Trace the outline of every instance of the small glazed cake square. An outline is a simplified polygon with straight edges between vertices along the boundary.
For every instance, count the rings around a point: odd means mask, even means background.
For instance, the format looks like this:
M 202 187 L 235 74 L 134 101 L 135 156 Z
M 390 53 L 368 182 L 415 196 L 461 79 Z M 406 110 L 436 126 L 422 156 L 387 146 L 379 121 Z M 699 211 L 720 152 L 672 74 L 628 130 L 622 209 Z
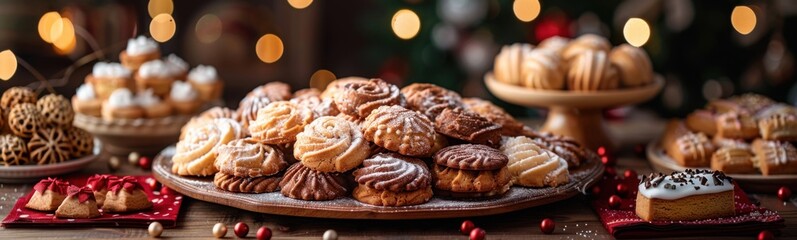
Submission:
M 689 133 L 676 139 L 675 143 L 669 147 L 668 154 L 674 158 L 679 165 L 689 167 L 705 167 L 710 165 L 710 159 L 715 149 L 715 148 L 711 141 L 702 133 Z
M 732 216 L 736 215 L 734 201 L 734 184 L 731 178 L 718 171 L 698 170 L 688 169 L 684 172 L 676 172 L 669 175 L 655 174 L 644 176 L 638 187 L 638 192 L 636 202 L 636 214 L 641 218 L 647 221 L 682 221 L 708 219 Z
M 716 123 L 715 114 L 710 111 L 704 110 L 696 110 L 688 115 L 685 120 L 685 124 L 688 129 L 695 132 L 701 132 L 707 135 L 711 136 L 715 135 L 717 131 L 717 127 Z
M 797 150 L 790 142 L 772 141 L 758 139 L 752 143 L 752 148 L 761 173 L 765 176 L 783 174 L 793 174 L 797 173 Z
M 751 139 L 757 137 L 759 133 L 758 126 L 754 119 L 750 114 L 743 112 L 733 112 L 733 111 L 718 115 L 716 118 L 717 136 L 722 138 L 743 139 Z
M 749 150 L 747 149 L 735 147 L 726 147 L 718 149 L 713 155 L 711 162 L 711 169 L 721 171 L 727 173 L 734 174 L 755 173 L 756 171 L 752 161 L 753 156 Z
M 775 114 L 759 120 L 758 124 L 760 132 L 762 138 L 768 140 L 791 141 L 797 140 L 797 116 L 791 115 Z

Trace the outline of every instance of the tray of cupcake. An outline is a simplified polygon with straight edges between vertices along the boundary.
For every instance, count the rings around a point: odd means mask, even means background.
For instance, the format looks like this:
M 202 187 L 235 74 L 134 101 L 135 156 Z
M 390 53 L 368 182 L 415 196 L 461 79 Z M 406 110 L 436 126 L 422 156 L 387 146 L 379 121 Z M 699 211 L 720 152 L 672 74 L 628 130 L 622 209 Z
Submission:
M 90 74 L 85 77 L 85 82 L 78 89 L 72 100 L 72 104 L 77 113 L 75 117 L 75 125 L 92 133 L 101 140 L 104 151 L 117 155 L 125 155 L 135 150 L 142 154 L 155 154 L 166 146 L 176 141 L 181 127 L 196 113 L 203 109 L 222 104 L 220 98 L 223 86 L 214 67 L 201 65 L 189 70 L 189 64 L 173 53 L 162 59 L 158 44 L 150 38 L 141 36 L 129 40 L 127 46 L 120 54 L 120 63 L 110 62 L 99 62 L 94 65 Z
M 58 175 L 79 170 L 96 159 L 97 150 L 94 137 L 89 132 L 72 125 L 75 114 L 68 99 L 53 92 L 40 97 L 31 89 L 24 87 L 11 87 L 3 92 L 0 101 L 1 110 L 0 121 L 0 153 L 0 182 L 21 182 L 34 181 L 47 176 Z
M 455 92 L 432 84 L 412 84 L 401 89 L 382 80 L 351 77 L 334 81 L 323 90 L 305 89 L 293 93 L 286 84 L 275 82 L 256 88 L 243 99 L 238 110 L 219 108 L 206 111 L 186 124 L 177 144 L 163 150 L 153 161 L 153 175 L 163 185 L 192 198 L 262 213 L 328 218 L 363 219 L 406 219 L 441 218 L 498 214 L 567 199 L 583 192 L 600 178 L 603 168 L 596 154 L 569 138 L 537 133 L 516 120 L 499 107 L 485 100 L 462 97 Z

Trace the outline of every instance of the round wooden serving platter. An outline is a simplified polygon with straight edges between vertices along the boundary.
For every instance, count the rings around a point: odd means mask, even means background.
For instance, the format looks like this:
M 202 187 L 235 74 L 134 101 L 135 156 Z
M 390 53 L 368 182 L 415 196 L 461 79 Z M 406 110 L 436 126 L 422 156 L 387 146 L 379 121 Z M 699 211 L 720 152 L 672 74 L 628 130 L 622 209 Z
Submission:
M 165 186 L 194 199 L 220 204 L 251 211 L 272 214 L 309 217 L 345 219 L 424 219 L 466 217 L 498 214 L 546 204 L 567 199 L 585 191 L 595 184 L 602 174 L 603 168 L 599 161 L 593 160 L 570 172 L 572 180 L 568 184 L 553 188 L 532 188 L 514 187 L 502 197 L 493 199 L 476 199 L 472 200 L 450 199 L 434 197 L 427 203 L 415 206 L 395 207 L 385 207 L 373 206 L 361 203 L 350 197 L 342 198 L 330 201 L 304 201 L 284 197 L 280 192 L 257 194 L 231 193 L 217 188 L 212 181 L 212 177 L 200 178 L 179 176 L 171 173 L 171 158 L 174 153 L 174 147 L 168 147 L 154 159 L 153 172 L 155 178 Z
M 786 186 L 792 189 L 797 189 L 797 175 L 795 174 L 764 176 L 760 174 L 726 174 L 731 177 L 746 191 L 774 193 L 782 186 Z M 679 165 L 668 155 L 666 153 L 659 142 L 655 141 L 647 145 L 647 156 L 653 168 L 657 171 L 664 173 L 668 173 L 676 171 L 683 171 L 688 168 Z

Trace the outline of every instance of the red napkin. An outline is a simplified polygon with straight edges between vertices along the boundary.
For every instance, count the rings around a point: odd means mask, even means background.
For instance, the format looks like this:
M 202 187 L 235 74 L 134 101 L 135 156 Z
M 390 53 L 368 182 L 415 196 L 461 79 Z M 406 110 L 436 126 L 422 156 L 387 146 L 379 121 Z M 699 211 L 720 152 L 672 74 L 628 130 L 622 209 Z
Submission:
M 169 191 L 167 195 L 152 191 L 147 181 L 154 181 L 154 178 L 150 176 L 133 176 L 139 181 L 144 191 L 149 197 L 154 206 L 148 210 L 138 212 L 126 213 L 102 213 L 100 217 L 89 219 L 71 219 L 55 218 L 54 213 L 46 212 L 42 212 L 25 208 L 25 205 L 34 192 L 32 189 L 29 193 L 22 197 L 20 197 L 6 218 L 2 221 L 2 225 L 7 228 L 14 227 L 45 227 L 49 226 L 68 227 L 147 227 L 152 221 L 157 221 L 167 228 L 175 227 L 183 196 L 175 191 Z M 84 186 L 87 180 L 90 175 L 80 175 L 76 176 L 69 176 L 64 179 L 73 185 L 80 186 Z
M 631 179 L 621 179 L 605 177 L 598 185 L 601 190 L 592 200 L 592 207 L 598 214 L 607 231 L 617 238 L 637 238 L 697 236 L 735 236 L 746 235 L 753 236 L 764 230 L 775 230 L 785 227 L 784 219 L 776 212 L 757 206 L 751 202 L 747 196 L 737 185 L 734 190 L 737 216 L 714 219 L 690 221 L 646 221 L 638 217 L 635 212 L 635 201 L 639 180 L 635 178 Z M 628 196 L 623 198 L 621 206 L 617 209 L 611 209 L 608 205 L 608 199 L 615 191 L 619 183 L 625 184 L 630 190 Z

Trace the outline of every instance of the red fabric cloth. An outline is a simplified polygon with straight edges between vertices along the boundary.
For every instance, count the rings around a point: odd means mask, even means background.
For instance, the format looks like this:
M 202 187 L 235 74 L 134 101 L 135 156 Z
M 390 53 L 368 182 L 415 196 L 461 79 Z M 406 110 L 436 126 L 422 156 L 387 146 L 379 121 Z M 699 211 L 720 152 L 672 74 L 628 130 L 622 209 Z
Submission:
M 605 178 L 598 186 L 601 190 L 599 194 L 593 197 L 592 206 L 599 216 L 604 226 L 610 234 L 617 238 L 643 238 L 688 236 L 692 237 L 699 236 L 735 236 L 746 235 L 753 236 L 764 230 L 776 230 L 785 227 L 784 219 L 776 212 L 757 206 L 751 202 L 745 193 L 736 185 L 735 190 L 735 196 L 736 216 L 714 219 L 690 221 L 645 221 L 637 216 L 635 210 L 635 202 L 639 179 L 628 179 L 622 180 L 609 177 Z M 617 209 L 611 209 L 608 204 L 608 199 L 614 192 L 618 183 L 624 183 L 630 190 L 628 196 L 623 198 L 621 206 Z
M 124 213 L 102 213 L 100 217 L 89 219 L 71 219 L 55 218 L 54 213 L 46 212 L 42 212 L 25 208 L 25 205 L 35 191 L 31 191 L 24 196 L 19 198 L 11 211 L 2 222 L 3 227 L 45 227 L 49 226 L 66 227 L 147 227 L 151 222 L 156 221 L 160 222 L 164 227 L 169 228 L 175 227 L 178 215 L 182 202 L 183 196 L 171 190 L 168 194 L 162 194 L 159 192 L 154 192 L 148 184 L 139 184 L 152 202 L 154 206 L 148 210 L 138 212 Z M 90 175 L 80 175 L 78 176 L 70 176 L 63 179 L 76 186 L 84 186 Z M 150 176 L 132 176 L 140 182 L 147 182 L 147 179 L 155 180 Z

